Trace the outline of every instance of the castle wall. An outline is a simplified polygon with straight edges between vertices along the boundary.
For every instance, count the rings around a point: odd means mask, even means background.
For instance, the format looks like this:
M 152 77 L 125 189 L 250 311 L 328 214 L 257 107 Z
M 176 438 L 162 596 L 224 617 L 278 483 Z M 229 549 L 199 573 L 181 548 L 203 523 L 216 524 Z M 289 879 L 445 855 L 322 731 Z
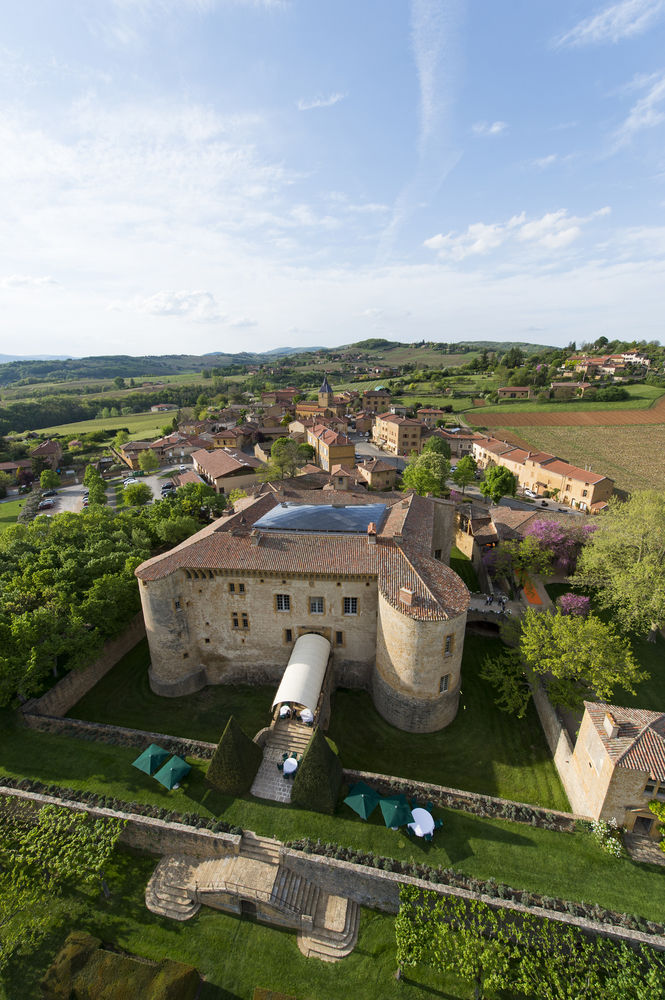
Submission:
M 434 552 L 441 551 L 440 560 L 449 566 L 450 560 L 450 551 L 456 532 L 456 510 L 453 502 L 432 497 L 433 503 L 433 531 L 431 541 L 431 554 L 434 558 Z
M 332 642 L 335 684 L 367 687 L 374 662 L 376 645 L 377 579 L 325 576 L 309 577 L 257 575 L 201 571 L 197 579 L 181 570 L 163 579 L 140 584 L 151 658 L 150 684 L 158 694 L 179 696 L 210 684 L 233 683 L 277 683 L 281 677 L 296 639 L 305 632 L 321 632 Z M 358 614 L 344 615 L 344 598 L 357 598 Z M 310 613 L 311 597 L 323 597 L 324 614 Z M 289 595 L 290 611 L 277 611 L 277 594 Z
M 391 606 L 383 596 L 379 594 L 376 658 L 376 667 L 372 677 L 371 691 L 376 708 L 385 719 L 402 730 L 414 732 L 431 732 L 442 728 L 454 720 L 458 707 L 466 614 L 444 621 L 421 621 L 412 619 Z M 442 678 L 447 678 L 447 688 L 442 690 Z M 445 652 L 448 637 L 450 653 Z

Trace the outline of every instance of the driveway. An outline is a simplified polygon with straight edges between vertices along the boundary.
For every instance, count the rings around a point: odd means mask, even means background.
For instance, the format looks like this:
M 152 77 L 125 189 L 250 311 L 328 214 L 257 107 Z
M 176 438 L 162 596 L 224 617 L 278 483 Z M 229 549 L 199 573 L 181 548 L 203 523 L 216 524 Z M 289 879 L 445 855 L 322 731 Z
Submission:
M 402 471 L 408 462 L 403 458 L 392 455 L 382 450 L 368 440 L 363 438 L 357 438 L 357 436 L 351 435 L 351 439 L 354 444 L 356 454 L 362 456 L 362 459 L 369 458 L 376 458 L 380 459 Z

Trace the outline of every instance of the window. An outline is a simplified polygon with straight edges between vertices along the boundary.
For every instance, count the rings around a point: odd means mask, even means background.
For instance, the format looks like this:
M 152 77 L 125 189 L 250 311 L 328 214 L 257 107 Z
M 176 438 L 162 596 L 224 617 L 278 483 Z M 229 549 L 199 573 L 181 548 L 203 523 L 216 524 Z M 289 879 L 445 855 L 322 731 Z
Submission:
M 344 615 L 357 615 L 358 609 L 358 599 L 355 597 L 344 597 L 343 602 L 343 611 Z
M 243 629 L 248 629 L 249 627 L 248 615 L 246 613 L 242 613 L 242 625 Z
M 335 641 L 336 646 L 344 646 L 344 634 L 340 631 L 336 631 L 335 636 L 336 636 Z
M 189 657 L 189 653 L 188 652 L 184 652 L 183 655 L 183 659 L 187 659 Z
M 275 607 L 278 612 L 286 612 L 290 611 L 290 595 L 286 594 L 277 594 L 275 597 Z
M 650 795 L 654 793 L 656 788 L 657 783 L 652 780 L 647 782 L 643 793 Z
M 179 599 L 175 599 L 174 602 L 174 607 L 176 611 L 182 610 L 181 609 L 181 603 Z
M 238 588 L 239 593 L 244 594 L 245 592 L 245 587 L 244 583 L 239 583 Z
M 285 629 L 284 632 L 284 642 L 287 643 L 291 643 L 293 638 L 293 634 L 291 629 Z
M 206 637 L 204 641 L 206 645 L 207 644 L 210 644 L 210 638 Z
M 442 551 L 441 549 L 436 549 L 434 552 L 434 558 L 440 560 Z
M 454 649 L 454 636 L 449 635 L 445 637 L 444 646 L 444 656 L 451 656 Z
M 232 614 L 232 623 L 234 628 L 238 628 L 239 626 L 239 617 L 237 613 Z
M 311 597 L 309 602 L 310 608 L 310 614 L 324 614 L 324 597 Z
M 235 583 L 229 583 L 229 587 L 228 588 L 230 593 L 235 593 Z
M 446 693 L 449 687 L 450 674 L 445 674 L 447 675 L 442 676 L 440 680 L 439 691 L 441 693 Z

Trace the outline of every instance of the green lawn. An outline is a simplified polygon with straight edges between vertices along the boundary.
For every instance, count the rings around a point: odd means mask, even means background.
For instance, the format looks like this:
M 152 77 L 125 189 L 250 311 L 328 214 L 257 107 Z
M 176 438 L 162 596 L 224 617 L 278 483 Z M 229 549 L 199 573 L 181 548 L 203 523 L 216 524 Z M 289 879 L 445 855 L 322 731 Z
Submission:
M 614 697 L 615 704 L 623 706 L 630 706 L 657 711 L 665 711 L 665 639 L 658 634 L 655 643 L 648 642 L 645 637 L 632 637 L 633 651 L 642 668 L 649 674 L 648 678 L 636 686 L 636 694 L 623 690 L 618 690 Z M 562 594 L 573 591 L 583 593 L 565 583 L 545 584 L 549 597 L 554 601 Z M 597 612 L 602 619 L 610 621 L 612 617 L 610 612 L 601 610 Z
M 406 733 L 391 726 L 377 713 L 368 694 L 340 688 L 335 694 L 329 735 L 338 745 L 341 759 L 346 767 L 402 776 L 564 810 L 569 807 L 534 708 L 530 706 L 524 719 L 519 720 L 499 711 L 494 705 L 492 688 L 478 676 L 484 657 L 500 648 L 497 640 L 467 634 L 462 665 L 462 694 L 457 719 L 438 733 L 423 735 Z
M 71 717 L 160 732 L 212 742 L 218 741 L 229 717 L 232 713 L 243 729 L 252 737 L 262 728 L 270 723 L 270 708 L 275 691 L 275 686 L 212 686 L 194 694 L 173 698 L 162 697 L 151 692 L 148 679 L 149 651 L 145 639 L 120 661 L 69 713 Z
M 92 790 L 127 801 L 148 802 L 180 811 L 225 818 L 229 823 L 283 840 L 308 836 L 391 857 L 451 867 L 483 879 L 492 876 L 517 888 L 593 903 L 665 922 L 665 868 L 635 864 L 626 858 L 617 861 L 601 851 L 589 833 L 565 834 L 499 820 L 489 820 L 445 808 L 433 810 L 443 821 L 443 828 L 432 843 L 418 843 L 384 827 L 380 812 L 365 823 L 342 803 L 333 817 L 263 800 L 225 797 L 211 789 L 204 780 L 208 762 L 189 760 L 194 766 L 182 788 L 169 793 L 148 776 L 131 767 L 136 750 L 18 728 L 9 711 L 0 712 L 0 760 L 3 773 L 18 777 L 27 777 L 84 790 Z
M 100 430 L 108 430 L 125 427 L 129 430 L 130 439 L 152 438 L 158 435 L 164 425 L 169 422 L 169 414 L 145 412 L 105 418 L 93 419 L 48 427 L 39 429 L 40 434 L 46 435 L 59 434 L 65 435 L 87 433 Z
M 40 947 L 9 967 L 5 995 L 0 982 L 0 997 L 7 1000 L 40 1000 L 39 980 L 72 928 L 86 930 L 108 943 L 141 957 L 157 960 L 167 957 L 195 966 L 205 978 L 199 1000 L 251 1000 L 256 985 L 283 991 L 302 1000 L 337 1000 L 341 995 L 366 1000 L 425 1000 L 431 998 L 466 1000 L 474 995 L 471 988 L 452 977 L 437 974 L 425 969 L 411 969 L 400 982 L 395 981 L 396 960 L 393 916 L 362 910 L 358 943 L 354 952 L 340 963 L 331 964 L 315 959 L 306 959 L 298 950 L 295 932 L 277 929 L 204 908 L 185 925 L 151 914 L 144 906 L 144 888 L 155 866 L 155 860 L 119 850 L 105 873 L 111 892 L 110 900 L 95 892 L 72 892 L 68 897 L 68 924 L 55 929 Z
M 460 550 L 456 546 L 452 546 L 450 553 L 450 566 L 462 579 L 472 593 L 478 593 L 481 588 L 474 568 L 470 559 Z
M 25 502 L 25 498 L 7 501 L 0 504 L 0 532 L 2 532 L 12 525 L 16 523 L 17 517 Z
M 608 410 L 645 409 L 651 407 L 665 392 L 662 388 L 644 384 L 624 386 L 629 395 L 629 399 L 613 402 L 606 402 L 585 400 L 583 397 L 564 402 L 539 403 L 532 400 L 527 401 L 511 400 L 502 404 L 490 405 L 478 410 L 478 419 L 484 415 L 493 415 L 499 413 L 506 415 L 514 413 L 533 412 L 556 412 Z
M 490 688 L 477 675 L 484 656 L 497 650 L 498 641 L 467 634 L 462 668 L 463 694 L 457 719 L 450 726 L 436 734 L 418 735 L 405 733 L 387 724 L 376 711 L 368 694 L 362 691 L 338 690 L 334 699 L 330 737 L 337 743 L 344 766 L 403 776 L 565 810 L 569 807 L 534 709 L 521 721 L 495 709 Z M 194 694 L 175 699 L 159 697 L 150 690 L 148 679 L 149 652 L 145 640 L 132 650 L 68 713 L 72 717 L 217 742 L 230 714 L 234 715 L 244 730 L 252 736 L 269 723 L 274 686 L 213 686 Z

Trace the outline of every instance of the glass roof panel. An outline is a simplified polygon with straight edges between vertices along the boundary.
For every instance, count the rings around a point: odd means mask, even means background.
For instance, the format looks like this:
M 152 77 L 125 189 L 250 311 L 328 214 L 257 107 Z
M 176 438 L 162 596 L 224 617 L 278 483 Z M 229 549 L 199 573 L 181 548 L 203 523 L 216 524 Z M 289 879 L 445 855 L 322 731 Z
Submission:
M 287 502 L 279 505 L 256 521 L 254 526 L 260 530 L 316 532 L 351 533 L 366 534 L 369 523 L 374 522 L 379 531 L 386 515 L 387 505 L 380 503 L 349 506 L 301 504 Z

